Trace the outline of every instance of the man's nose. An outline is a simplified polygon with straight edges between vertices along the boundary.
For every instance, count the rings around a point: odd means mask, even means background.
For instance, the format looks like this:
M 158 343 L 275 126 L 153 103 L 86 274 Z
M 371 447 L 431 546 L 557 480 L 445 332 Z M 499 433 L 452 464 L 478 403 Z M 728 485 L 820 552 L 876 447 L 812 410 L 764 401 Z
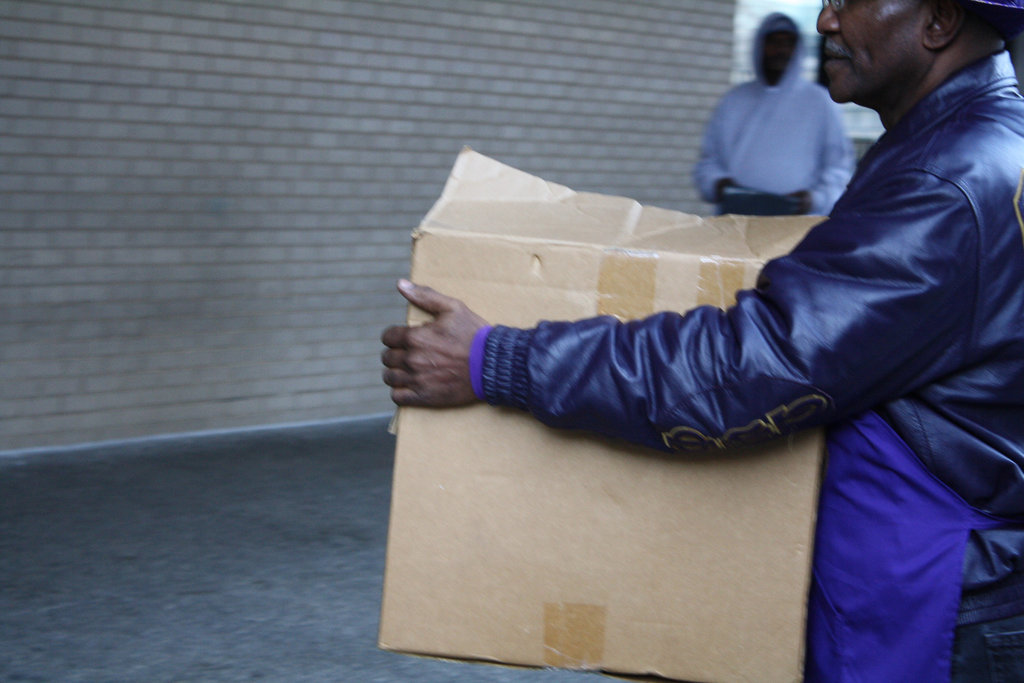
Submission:
M 824 35 L 828 33 L 834 33 L 838 31 L 838 16 L 835 10 L 830 3 L 826 2 L 820 12 L 817 19 L 816 26 L 817 33 Z

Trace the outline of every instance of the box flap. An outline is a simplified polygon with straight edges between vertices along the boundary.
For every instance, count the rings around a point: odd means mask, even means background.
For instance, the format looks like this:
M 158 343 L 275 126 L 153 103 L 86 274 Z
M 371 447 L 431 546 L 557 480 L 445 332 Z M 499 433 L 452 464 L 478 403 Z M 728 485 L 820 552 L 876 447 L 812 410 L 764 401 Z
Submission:
M 745 259 L 764 259 L 792 248 L 821 217 L 760 217 L 726 216 L 706 218 L 661 208 L 644 206 L 628 198 L 581 192 L 542 179 L 487 157 L 467 148 L 460 153 L 439 199 L 424 219 L 417 232 L 452 231 L 493 235 L 508 239 L 534 239 L 656 251 L 696 254 L 706 258 Z

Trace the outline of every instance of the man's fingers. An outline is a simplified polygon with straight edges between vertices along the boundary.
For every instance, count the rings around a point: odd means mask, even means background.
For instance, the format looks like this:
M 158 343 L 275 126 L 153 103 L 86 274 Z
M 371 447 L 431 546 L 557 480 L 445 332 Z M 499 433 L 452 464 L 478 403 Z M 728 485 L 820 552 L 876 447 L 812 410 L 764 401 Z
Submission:
M 408 346 L 407 337 L 410 327 L 403 325 L 394 325 L 385 329 L 381 336 L 381 340 L 384 345 L 390 348 L 405 348 Z
M 411 407 L 425 406 L 429 403 L 423 400 L 419 393 L 413 389 L 393 387 L 390 393 L 391 400 L 398 406 Z
M 444 295 L 429 287 L 417 285 L 408 280 L 403 279 L 398 281 L 398 288 L 401 294 L 413 305 L 435 316 L 451 310 L 457 305 L 458 300 Z
M 382 370 L 382 377 L 385 384 L 395 389 L 405 388 L 409 386 L 411 379 L 409 374 L 405 369 L 401 368 L 390 367 Z
M 403 369 L 385 369 L 382 374 L 385 384 L 391 388 L 390 397 L 395 404 L 401 406 L 427 406 L 432 404 L 423 393 L 424 389 L 416 382 L 411 374 Z
M 399 349 L 387 348 L 381 354 L 381 360 L 383 365 L 388 368 L 405 368 L 406 366 L 405 360 L 406 352 L 403 350 Z

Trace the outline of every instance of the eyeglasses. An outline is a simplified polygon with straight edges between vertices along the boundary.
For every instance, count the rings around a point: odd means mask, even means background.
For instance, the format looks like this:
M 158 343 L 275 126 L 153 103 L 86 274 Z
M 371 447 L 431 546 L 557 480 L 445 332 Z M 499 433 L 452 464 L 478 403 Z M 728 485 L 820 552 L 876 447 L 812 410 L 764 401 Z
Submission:
M 822 0 L 822 9 L 831 8 L 835 13 L 841 10 L 847 5 L 847 0 Z

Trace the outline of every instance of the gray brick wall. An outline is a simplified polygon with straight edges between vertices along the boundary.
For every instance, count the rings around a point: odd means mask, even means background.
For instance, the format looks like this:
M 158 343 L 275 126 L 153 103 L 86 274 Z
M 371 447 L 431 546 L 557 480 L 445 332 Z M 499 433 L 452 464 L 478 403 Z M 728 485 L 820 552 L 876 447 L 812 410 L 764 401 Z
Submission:
M 703 210 L 689 177 L 704 121 L 729 80 L 733 0 L 289 0 L 0 0 L 0 450 L 277 423 L 313 421 L 390 410 L 378 371 L 379 331 L 404 315 L 392 283 L 408 270 L 409 234 L 439 193 L 456 154 L 465 145 L 560 183 L 697 213 Z

